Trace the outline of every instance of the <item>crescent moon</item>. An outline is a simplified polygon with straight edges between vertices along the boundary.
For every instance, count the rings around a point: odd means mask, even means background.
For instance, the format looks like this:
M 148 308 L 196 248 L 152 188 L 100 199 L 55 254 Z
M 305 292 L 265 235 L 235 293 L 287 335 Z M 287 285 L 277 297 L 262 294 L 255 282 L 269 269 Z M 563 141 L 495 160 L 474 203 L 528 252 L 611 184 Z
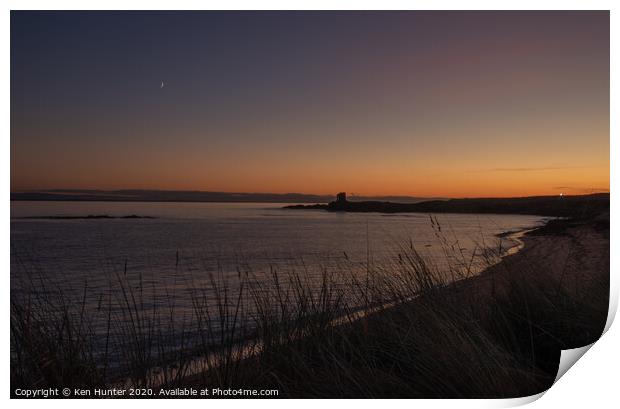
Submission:
M 164 83 L 162 80 L 161 84 L 160 89 L 164 87 Z

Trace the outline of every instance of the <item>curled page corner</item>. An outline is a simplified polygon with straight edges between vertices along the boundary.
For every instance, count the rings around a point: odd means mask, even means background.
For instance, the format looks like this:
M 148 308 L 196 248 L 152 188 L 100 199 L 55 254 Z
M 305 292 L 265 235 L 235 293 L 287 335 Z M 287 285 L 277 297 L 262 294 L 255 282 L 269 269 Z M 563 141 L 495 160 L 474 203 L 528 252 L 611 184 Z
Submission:
M 546 393 L 546 389 L 545 391 L 532 395 L 516 398 L 504 399 L 499 402 L 501 402 L 498 407 L 505 408 L 517 407 L 527 405 L 538 400 L 540 398 Z
M 589 350 L 594 343 L 582 347 L 571 349 L 561 350 L 560 361 L 558 367 L 558 372 L 552 386 Z M 505 406 L 500 404 L 500 407 L 514 407 L 526 405 L 539 399 L 551 388 L 533 395 L 505 400 L 504 401 Z
M 558 368 L 558 372 L 554 381 L 554 385 L 594 344 L 594 343 L 581 347 L 572 349 L 561 350 L 560 360 Z

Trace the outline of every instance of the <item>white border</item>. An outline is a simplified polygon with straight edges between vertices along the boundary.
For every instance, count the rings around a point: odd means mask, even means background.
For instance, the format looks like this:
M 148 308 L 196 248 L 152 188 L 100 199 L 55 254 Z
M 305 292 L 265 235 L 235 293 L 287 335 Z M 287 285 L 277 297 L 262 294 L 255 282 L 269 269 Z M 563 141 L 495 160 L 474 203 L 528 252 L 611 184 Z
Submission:
M 41 9 L 126 10 L 211 9 L 421 9 L 536 10 L 559 9 L 588 10 L 610 10 L 611 30 L 611 139 L 610 144 L 611 166 L 611 191 L 617 192 L 620 178 L 615 163 L 618 152 L 618 97 L 619 93 L 618 78 L 618 1 L 557 1 L 531 0 L 495 2 L 491 1 L 412 1 L 394 0 L 372 1 L 365 0 L 351 1 L 308 0 L 291 2 L 266 0 L 217 2 L 188 0 L 139 2 L 128 0 L 90 1 L 86 3 L 74 0 L 54 1 L 8 1 L 4 2 L 6 8 L 2 16 L 2 39 L 0 46 L 4 61 L 0 66 L 3 80 L 0 85 L 2 96 L 2 158 L 1 163 L 3 175 L 1 180 L 4 199 L 1 204 L 3 211 L 2 261 L 5 284 L 2 288 L 4 311 L 1 315 L 4 351 L 9 351 L 9 312 L 10 221 L 10 91 L 10 10 Z M 607 406 L 618 401 L 616 376 L 620 355 L 617 349 L 620 337 L 616 324 L 589 351 L 586 358 L 581 360 L 541 398 L 532 405 L 541 408 L 599 406 Z M 452 407 L 467 408 L 515 406 L 533 400 L 527 398 L 515 400 L 392 400 L 384 403 L 392 407 Z M 207 401 L 201 400 L 184 400 L 181 404 L 195 407 L 214 406 L 239 407 L 247 405 L 254 407 L 284 408 L 291 405 L 302 408 L 315 409 L 316 405 L 341 405 L 340 401 L 286 400 L 259 400 L 248 402 L 240 400 Z M 616 311 L 618 300 L 618 221 L 612 216 L 611 244 L 612 311 Z M 2 356 L 3 367 L 0 398 L 9 400 L 9 353 L 5 352 Z M 115 405 L 126 406 L 140 404 L 163 408 L 176 403 L 168 401 L 143 401 L 128 400 L 112 402 Z M 77 400 L 52 400 L 43 403 L 52 407 L 78 407 L 85 404 Z M 36 405 L 42 401 L 24 400 L 11 400 L 9 405 L 22 406 Z M 89 406 L 106 408 L 111 402 L 104 400 L 88 401 Z M 370 400 L 345 403 L 363 407 L 375 406 L 375 402 Z M 612 214 L 618 214 L 618 203 L 612 198 Z

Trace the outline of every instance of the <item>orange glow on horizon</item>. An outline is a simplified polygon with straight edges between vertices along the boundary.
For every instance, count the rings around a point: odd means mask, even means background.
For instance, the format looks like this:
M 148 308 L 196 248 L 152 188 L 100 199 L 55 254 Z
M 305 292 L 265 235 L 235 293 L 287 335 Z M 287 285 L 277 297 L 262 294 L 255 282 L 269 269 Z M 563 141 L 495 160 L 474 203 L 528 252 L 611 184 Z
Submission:
M 82 37 L 80 13 L 68 13 L 64 18 L 75 23 L 60 26 L 56 13 L 12 13 L 11 104 L 11 190 L 80 189 L 129 189 L 192 190 L 230 192 L 333 194 L 342 191 L 368 196 L 404 195 L 422 197 L 500 197 L 586 193 L 610 190 L 610 117 L 609 12 L 404 12 L 228 13 L 203 12 L 186 19 L 161 13 L 101 13 L 91 37 Z M 129 42 L 116 27 L 131 27 L 142 34 Z M 153 43 L 163 48 L 151 53 Z
M 145 181 L 127 179 L 121 183 L 105 177 L 114 176 L 107 173 L 73 178 L 73 183 L 59 183 L 51 180 L 49 184 L 41 184 L 39 176 L 33 184 L 13 185 L 11 191 L 56 189 L 54 188 L 113 190 L 131 189 L 208 191 L 258 193 L 294 193 L 332 195 L 342 190 L 358 196 L 397 196 L 457 198 L 462 197 L 514 197 L 565 194 L 585 194 L 609 191 L 610 182 L 608 165 L 589 168 L 528 168 L 452 171 L 446 170 L 434 172 L 417 170 L 387 171 L 380 172 L 373 168 L 361 169 L 351 169 L 348 173 L 341 170 L 333 177 L 327 172 L 314 171 L 311 175 L 293 171 L 279 177 L 264 178 L 241 172 L 229 175 L 226 181 L 210 180 L 199 172 L 192 170 L 187 173 L 179 169 L 177 174 L 164 169 L 152 173 L 155 177 Z

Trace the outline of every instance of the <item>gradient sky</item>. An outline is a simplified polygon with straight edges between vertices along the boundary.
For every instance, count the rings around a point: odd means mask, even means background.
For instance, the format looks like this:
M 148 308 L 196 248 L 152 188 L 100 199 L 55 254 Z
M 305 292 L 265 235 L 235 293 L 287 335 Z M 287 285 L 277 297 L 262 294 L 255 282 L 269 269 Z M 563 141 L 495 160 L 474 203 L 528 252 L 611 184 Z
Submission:
M 12 12 L 11 17 L 11 190 L 62 188 L 116 189 L 131 188 L 263 192 L 333 193 L 343 190 L 357 194 L 462 197 L 584 193 L 609 190 L 609 12 Z

